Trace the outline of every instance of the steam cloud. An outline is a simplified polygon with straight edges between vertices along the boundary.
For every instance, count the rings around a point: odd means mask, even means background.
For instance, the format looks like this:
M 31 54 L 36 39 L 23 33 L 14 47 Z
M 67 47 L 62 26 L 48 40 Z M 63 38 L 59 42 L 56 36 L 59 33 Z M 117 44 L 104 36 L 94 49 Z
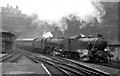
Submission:
M 52 1 L 50 0 L 50 2 L 48 0 L 47 5 L 48 7 L 44 10 L 39 11 L 41 12 L 37 12 L 39 13 L 38 16 L 39 19 L 45 21 L 50 24 L 55 24 L 62 30 L 60 31 L 65 31 L 63 30 L 67 29 L 67 25 L 64 19 L 65 18 L 70 19 L 68 20 L 72 20 L 74 16 L 75 18 L 75 19 L 80 21 L 82 25 L 80 25 L 80 29 L 81 28 L 85 27 L 88 23 L 93 23 L 97 21 L 99 23 L 103 22 L 102 21 L 102 18 L 105 14 L 105 9 L 104 11 L 103 6 L 100 2 L 100 0 L 52 0 Z M 45 1 L 47 0 L 43 1 L 43 3 L 47 2 Z M 53 2 L 55 3 L 50 3 L 52 2 Z M 44 4 L 43 7 L 45 7 Z
M 90 23 L 91 26 L 93 26 L 93 24 L 97 22 L 100 23 L 102 22 L 102 18 L 105 14 L 105 11 L 103 6 L 100 2 L 100 0 L 99 1 L 97 0 L 50 0 L 50 2 L 48 1 L 46 4 L 46 6 L 50 6 L 45 9 L 44 7 L 44 10 L 41 10 L 42 8 L 37 13 L 37 15 L 34 15 L 34 20 L 32 25 L 36 25 L 37 26 L 36 30 L 37 34 L 40 29 L 41 31 L 39 32 L 43 32 L 40 34 L 44 34 L 40 36 L 43 36 L 45 33 L 44 32 L 48 33 L 53 31 L 53 27 L 52 29 L 51 26 L 58 26 L 61 31 L 63 32 L 68 28 L 67 26 L 66 19 L 71 20 L 75 19 L 76 20 L 80 21 L 81 25 L 79 25 L 81 29 L 82 28 L 86 26 Z M 47 0 L 44 0 L 43 3 L 44 4 Z M 52 2 L 53 2 L 55 3 L 50 3 Z M 45 7 L 45 5 L 42 6 Z
M 44 32 L 43 35 L 44 39 L 45 38 L 53 37 L 53 34 L 50 32 Z

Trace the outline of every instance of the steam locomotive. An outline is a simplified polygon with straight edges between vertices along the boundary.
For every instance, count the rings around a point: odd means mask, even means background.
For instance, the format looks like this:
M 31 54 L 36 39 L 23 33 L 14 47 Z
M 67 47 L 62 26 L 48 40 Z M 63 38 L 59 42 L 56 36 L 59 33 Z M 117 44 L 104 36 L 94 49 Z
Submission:
M 72 58 L 70 59 L 75 59 L 83 61 L 94 61 L 99 62 L 104 61 L 102 62 L 107 62 L 111 56 L 111 55 L 112 54 L 107 51 L 105 51 L 106 46 L 107 48 L 107 43 L 108 43 L 106 39 L 101 35 L 98 35 L 98 37 L 87 37 L 77 36 L 65 38 L 64 37 L 62 38 L 44 38 L 28 39 L 16 39 L 15 42 L 16 47 L 20 49 L 28 50 L 32 52 L 45 54 L 49 54 L 55 56 L 53 55 L 58 55 L 63 57 Z

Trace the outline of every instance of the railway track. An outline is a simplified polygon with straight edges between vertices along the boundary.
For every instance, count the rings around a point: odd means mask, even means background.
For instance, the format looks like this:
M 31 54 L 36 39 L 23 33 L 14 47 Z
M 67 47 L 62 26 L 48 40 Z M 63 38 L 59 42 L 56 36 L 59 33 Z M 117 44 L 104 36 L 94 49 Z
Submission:
M 95 64 L 104 66 L 113 68 L 120 69 L 120 62 L 116 61 L 111 61 L 107 63 L 95 63 Z
M 34 61 L 36 62 L 34 63 L 38 63 L 42 62 L 42 66 L 45 67 L 47 67 L 45 68 L 49 71 L 47 71 L 49 75 L 50 76 L 55 76 L 59 75 L 66 76 L 73 76 L 74 75 L 75 76 L 75 74 L 72 73 L 59 67 L 53 63 L 47 60 L 45 60 L 41 58 L 35 57 L 37 56 L 32 55 L 29 53 L 26 54 L 26 55 L 28 58 L 33 60 Z M 58 71 L 57 72 L 57 73 L 54 72 Z M 52 68 L 52 69 L 51 70 L 51 68 Z M 53 68 L 54 68 L 54 69 L 53 70 Z M 58 74 L 58 72 L 59 72 L 59 73 Z
M 77 75 L 72 73 L 72 70 L 71 72 L 67 70 L 61 68 L 56 65 L 50 63 L 50 61 L 41 59 L 42 58 L 37 58 L 36 60 L 36 57 L 29 54 L 25 52 L 19 52 L 15 53 L 10 56 L 8 56 L 8 57 L 3 59 L 2 61 L 5 62 L 14 62 L 18 63 L 24 58 L 26 57 L 28 60 L 32 61 L 32 65 L 34 65 L 34 62 L 36 66 L 37 64 L 38 66 L 42 65 L 42 69 L 43 67 L 44 69 L 47 73 L 49 76 L 56 76 L 60 75 L 65 76 L 79 76 Z M 22 65 L 20 62 L 20 64 L 16 64 L 13 66 L 18 67 L 19 67 L 19 68 L 15 70 L 19 70 L 20 66 L 21 68 L 23 64 L 24 68 L 25 67 L 23 63 Z M 9 76 L 9 74 L 5 74 L 1 75 L 4 76 Z M 36 76 L 40 75 L 39 74 L 39 73 L 35 75 Z M 24 74 L 22 74 L 22 76 L 27 76 Z M 14 74 L 10 74 L 11 75 L 15 76 L 14 75 Z M 19 76 L 21 74 L 17 75 Z
M 105 72 L 101 71 L 100 70 L 88 67 L 87 67 L 83 64 L 78 63 L 69 61 L 70 60 L 62 58 L 50 57 L 53 59 L 57 61 L 64 62 L 66 62 L 66 64 L 74 67 L 75 68 L 79 69 L 81 72 L 81 69 L 83 73 L 84 72 L 88 73 L 88 76 L 90 74 L 91 75 L 95 75 L 99 76 L 104 75 L 108 75 L 109 76 L 109 74 Z
M 59 57 L 48 56 L 42 55 L 38 55 L 40 56 L 30 53 L 31 52 L 21 51 L 23 52 L 17 51 L 19 52 L 15 52 L 14 54 L 7 56 L 0 61 L 3 62 L 15 62 L 17 63 L 20 59 L 23 55 L 24 56 L 26 57 L 34 63 L 42 65 L 43 68 L 46 69 L 47 74 L 50 76 L 55 76 L 59 75 L 66 76 L 111 76 L 111 75 L 105 72 L 98 70 L 97 70 L 93 68 L 88 67 L 85 65 L 80 63 L 80 64 L 76 62 L 73 62 L 68 59 Z
M 0 60 L 0 62 L 15 62 L 19 57 L 20 59 L 20 55 L 21 57 L 24 52 L 23 51 L 21 52 L 22 51 L 18 51 L 10 55 L 6 56 Z
M 84 65 L 84 64 L 91 67 L 92 69 L 96 68 L 95 69 L 105 72 L 109 73 L 111 76 L 113 75 L 114 76 L 114 74 L 118 76 L 120 75 L 120 71 L 119 73 L 120 69 L 119 70 L 117 66 L 116 65 L 117 68 L 113 68 L 112 66 L 114 65 L 108 66 L 107 63 L 105 67 L 105 65 L 103 66 L 104 65 L 100 65 L 92 63 L 88 63 L 77 61 L 75 61 L 73 60 L 60 57 L 56 58 L 57 57 L 52 57 L 52 58 L 61 60 L 65 62 L 67 59 L 68 61 L 68 65 L 70 60 L 71 62 L 79 64 L 82 65 L 80 64 Z M 118 61 L 117 63 L 119 63 Z M 120 66 L 119 64 L 118 66 Z M 114 64 L 114 61 L 113 62 Z M 115 60 L 115 62 L 116 62 L 116 61 Z
M 99 71 L 85 66 L 75 63 L 69 61 L 69 65 L 67 62 L 66 60 L 66 62 L 62 60 L 55 58 L 48 57 L 44 56 L 42 57 L 38 57 L 34 55 L 29 53 L 30 56 L 35 59 L 39 61 L 40 60 L 41 60 L 46 63 L 56 67 L 57 68 L 61 69 L 63 71 L 68 75 L 72 75 L 73 74 L 79 76 L 77 75 L 84 76 L 110 76 L 108 73 Z
M 102 63 L 96 63 L 86 62 L 84 63 L 88 63 L 98 65 L 102 66 L 109 67 L 117 69 L 120 69 L 120 62 L 116 61 L 109 61 L 108 63 L 104 63 L 100 62 Z M 58 57 L 59 59 L 66 60 L 66 58 Z M 52 58 L 54 58 L 53 56 Z

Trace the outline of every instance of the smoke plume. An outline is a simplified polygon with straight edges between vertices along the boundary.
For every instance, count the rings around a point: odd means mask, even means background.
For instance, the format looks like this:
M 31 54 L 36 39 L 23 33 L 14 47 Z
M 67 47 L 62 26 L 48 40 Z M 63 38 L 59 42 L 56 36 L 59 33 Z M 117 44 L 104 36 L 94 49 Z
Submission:
M 45 33 L 43 32 L 52 32 L 54 30 L 54 26 L 55 26 L 59 27 L 59 31 L 60 29 L 64 34 L 64 31 L 68 29 L 68 27 L 67 20 L 71 21 L 76 20 L 80 22 L 79 28 L 83 28 L 89 25 L 90 26 L 98 25 L 103 22 L 101 21 L 103 20 L 102 18 L 105 14 L 105 12 L 104 7 L 100 1 L 96 0 L 58 0 L 60 1 L 56 0 L 52 0 L 51 2 L 47 2 L 46 6 L 50 6 L 45 9 L 46 10 L 41 10 L 37 12 L 37 15 L 34 15 L 33 19 L 34 17 L 33 24 L 31 25 L 38 27 L 35 30 L 36 33 L 39 33 L 40 31 L 41 34 L 38 35 L 44 36 L 42 35 L 40 35 Z M 46 5 L 43 5 L 43 9 L 45 6 Z M 45 3 L 44 0 L 43 3 Z M 53 2 L 55 3 L 50 3 Z
M 47 9 L 45 11 L 43 10 L 40 11 L 38 15 L 38 19 L 45 21 L 49 24 L 53 23 L 57 25 L 61 31 L 63 31 L 67 29 L 67 26 L 66 19 L 71 20 L 76 20 L 80 21 L 81 25 L 80 24 L 80 28 L 82 28 L 88 25 L 89 24 L 91 25 L 89 26 L 94 26 L 95 24 L 93 23 L 98 23 L 99 26 L 100 22 L 101 24 L 103 20 L 102 18 L 105 14 L 105 12 L 104 7 L 100 1 L 101 0 L 63 0 L 65 1 L 61 0 L 63 1 L 59 0 L 61 1 L 52 0 L 51 2 L 48 2 L 49 7 L 48 8 L 50 9 L 45 8 Z M 53 1 L 55 3 L 50 3 Z M 47 13 L 48 11 L 50 13 Z M 55 5 L 54 7 L 52 6 Z M 46 12 L 46 13 L 42 13 L 45 12 Z

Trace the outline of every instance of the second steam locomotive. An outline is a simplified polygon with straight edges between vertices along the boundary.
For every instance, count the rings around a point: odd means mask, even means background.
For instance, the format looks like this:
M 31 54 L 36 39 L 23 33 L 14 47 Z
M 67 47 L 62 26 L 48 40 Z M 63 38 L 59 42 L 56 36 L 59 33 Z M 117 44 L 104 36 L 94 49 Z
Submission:
M 66 38 L 44 38 L 28 39 L 16 39 L 15 44 L 17 48 L 27 50 L 32 52 L 45 54 L 49 54 L 55 56 L 53 55 L 58 55 L 63 57 L 72 58 L 70 59 L 75 59 L 83 61 L 95 61 L 99 62 L 104 61 L 102 62 L 107 62 L 111 56 L 111 54 L 107 51 L 105 51 L 106 46 L 107 48 L 107 43 L 108 43 L 106 39 L 101 35 L 98 35 L 98 37 L 87 37 L 77 36 Z

